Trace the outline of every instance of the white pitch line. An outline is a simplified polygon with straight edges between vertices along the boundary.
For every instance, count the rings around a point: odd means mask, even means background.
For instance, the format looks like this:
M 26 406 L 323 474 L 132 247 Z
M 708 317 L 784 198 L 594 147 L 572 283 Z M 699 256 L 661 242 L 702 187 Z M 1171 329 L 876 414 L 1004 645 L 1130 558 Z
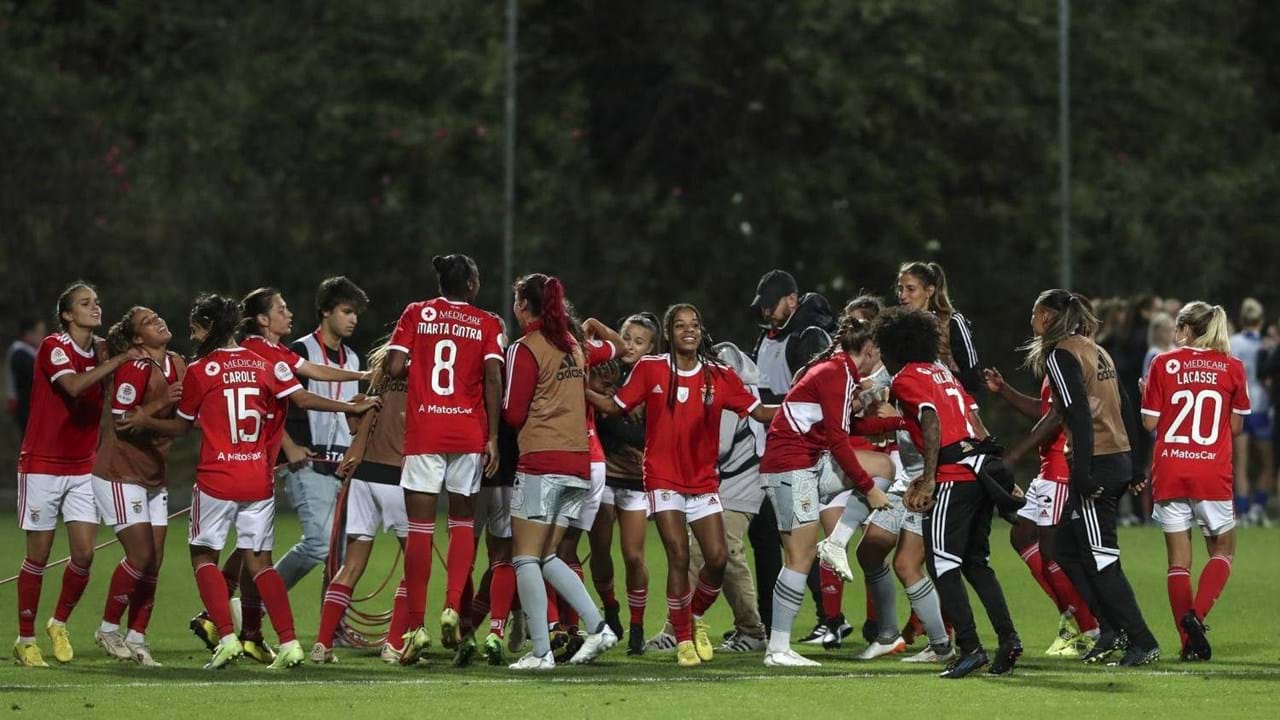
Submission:
M 536 675 L 506 678 L 469 678 L 465 676 L 387 679 L 298 679 L 262 680 L 229 676 L 224 681 L 137 681 L 113 683 L 109 685 L 84 683 L 18 684 L 0 684 L 0 691 L 33 691 L 66 689 L 147 688 L 195 688 L 222 687 L 230 685 L 256 687 L 335 685 L 344 686 L 502 685 L 535 683 L 544 684 L 597 684 L 606 680 L 612 684 L 692 683 L 825 680 L 930 678 L 926 673 L 838 673 L 828 674 L 784 673 L 690 677 L 639 676 L 625 677 L 558 676 Z M 1111 674 L 1062 671 L 1028 671 L 1017 675 L 1024 678 L 1053 677 L 1103 678 L 1114 681 L 1132 677 L 1172 677 L 1179 676 L 1203 678 L 1253 676 L 1280 676 L 1280 667 L 1254 670 L 1228 670 L 1205 672 L 1167 670 L 1124 670 Z

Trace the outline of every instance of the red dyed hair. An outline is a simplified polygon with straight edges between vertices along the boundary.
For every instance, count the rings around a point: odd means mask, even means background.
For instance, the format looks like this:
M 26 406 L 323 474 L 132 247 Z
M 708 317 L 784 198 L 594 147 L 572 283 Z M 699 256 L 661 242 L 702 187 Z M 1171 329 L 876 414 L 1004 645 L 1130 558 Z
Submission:
M 517 281 L 514 286 L 516 298 L 527 301 L 529 312 L 540 319 L 542 333 L 554 346 L 563 352 L 570 353 L 576 344 L 569 327 L 571 321 L 566 308 L 564 288 L 562 283 L 558 278 L 537 273 L 526 276 Z

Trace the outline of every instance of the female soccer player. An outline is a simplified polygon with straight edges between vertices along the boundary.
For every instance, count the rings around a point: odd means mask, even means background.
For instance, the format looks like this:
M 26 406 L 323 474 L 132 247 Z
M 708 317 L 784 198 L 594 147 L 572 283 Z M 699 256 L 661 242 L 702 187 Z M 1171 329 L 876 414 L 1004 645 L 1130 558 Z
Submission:
M 125 430 L 136 428 L 171 436 L 184 435 L 198 422 L 202 433 L 201 456 L 197 467 L 189 534 L 189 547 L 200 595 L 221 639 L 205 669 L 219 669 L 243 655 L 243 647 L 234 632 L 226 583 L 216 561 L 233 526 L 245 569 L 251 574 L 279 637 L 280 646 L 271 669 L 283 669 L 301 664 L 306 656 L 296 639 L 287 591 L 270 560 L 273 543 L 274 493 L 263 421 L 283 409 L 278 401 L 290 396 L 303 409 L 360 414 L 379 404 L 375 398 L 355 404 L 324 399 L 302 389 L 286 362 L 266 360 L 236 344 L 234 334 L 239 317 L 239 304 L 228 298 L 210 295 L 198 298 L 191 312 L 192 337 L 200 344 L 193 370 L 185 374 L 175 419 L 157 418 L 140 409 L 121 418 L 116 427 Z
M 466 662 L 476 649 L 472 635 L 462 636 L 463 593 L 471 574 L 476 552 L 472 498 L 480 491 L 482 474 L 493 474 L 499 468 L 498 432 L 502 387 L 501 325 L 495 315 L 473 306 L 481 285 L 478 267 L 469 256 L 457 254 L 433 257 L 441 297 L 409 304 L 401 315 L 389 345 L 388 372 L 392 378 L 409 377 L 402 479 L 409 525 L 404 564 L 411 636 L 404 647 L 403 662 L 414 663 L 429 640 L 423 625 L 438 496 L 443 491 L 448 492 L 449 522 L 446 599 L 441 617 L 441 645 L 459 652 L 455 660 Z
M 171 438 L 143 432 L 121 432 L 113 428 L 105 434 L 93 471 L 93 486 L 98 508 L 104 523 L 112 526 L 125 554 L 112 575 L 101 625 L 94 638 L 110 656 L 157 668 L 146 642 L 145 633 L 154 602 L 157 577 L 162 562 L 168 523 L 166 467 Z M 165 321 L 150 308 L 135 306 L 110 328 L 107 337 L 107 350 L 113 357 L 140 348 L 146 357 L 126 363 L 115 370 L 111 414 L 117 417 L 142 406 L 146 414 L 168 417 L 180 396 L 181 382 L 187 366 L 178 354 L 167 349 L 172 335 Z M 118 627 L 127 604 L 130 612 L 129 631 L 123 638 Z
M 519 596 L 530 623 L 532 651 L 509 667 L 516 670 L 547 670 L 555 668 L 547 630 L 547 583 L 578 612 L 590 633 L 570 663 L 589 663 L 617 643 L 617 638 L 593 604 L 581 580 L 555 552 L 569 524 L 578 517 L 592 484 L 585 393 L 587 359 L 571 330 L 560 279 L 534 273 L 515 282 L 513 313 L 525 334 L 507 349 L 507 384 L 503 402 L 503 419 L 517 431 L 520 453 L 511 508 L 515 566 Z
M 63 514 L 71 553 L 54 614 L 46 626 L 56 660 L 67 664 L 75 656 L 65 624 L 88 583 L 98 519 L 91 482 L 103 405 L 103 382 L 124 364 L 144 356 L 138 349 L 105 359 L 93 331 L 101 325 L 101 306 L 94 286 L 78 280 L 67 287 L 57 300 L 56 318 L 62 330 L 43 339 L 36 355 L 30 414 L 18 461 L 18 520 L 26 535 L 26 551 L 17 580 L 18 637 L 12 650 L 16 664 L 28 667 L 47 667 L 36 642 L 34 629 L 45 565 L 52 547 L 58 514 Z
M 1180 347 L 1158 355 L 1153 361 L 1143 395 L 1142 412 L 1145 429 L 1156 432 L 1153 465 L 1154 516 L 1165 533 L 1168 556 L 1168 592 L 1174 620 L 1182 641 L 1182 661 L 1209 660 L 1212 654 L 1203 623 L 1229 578 L 1235 546 L 1235 515 L 1232 503 L 1232 438 L 1240 434 L 1251 407 L 1244 364 L 1230 355 L 1226 311 L 1198 300 L 1183 307 L 1175 321 L 1176 342 Z M 1190 571 L 1192 550 L 1189 532 L 1193 524 L 1199 525 L 1210 557 L 1200 576 L 1198 590 L 1193 598 Z
M 766 666 L 819 666 L 790 649 L 791 629 L 804 597 L 806 580 L 816 552 L 820 503 L 843 491 L 846 482 L 866 497 L 867 504 L 874 509 L 888 508 L 889 500 L 860 464 L 849 434 L 876 434 L 895 431 L 903 426 L 901 419 L 861 418 L 850 423 L 860 379 L 858 367 L 849 353 L 860 350 L 871 340 L 862 322 L 846 315 L 841 321 L 834 343 L 801 370 L 770 426 L 759 470 L 776 512 L 786 558 L 775 585 L 770 639 L 764 662 Z M 827 470 L 828 452 L 846 476 L 843 481 Z
M 403 460 L 404 423 L 407 387 L 405 380 L 392 378 L 385 372 L 389 345 L 383 344 L 369 355 L 370 381 L 368 396 L 381 398 L 381 407 L 365 415 L 339 470 L 339 477 L 349 478 L 346 503 L 345 548 L 342 565 L 326 588 L 317 638 L 310 654 L 313 663 L 335 663 L 332 647 L 335 634 L 351 602 L 352 594 L 367 566 L 375 537 L 380 530 L 394 533 L 403 549 L 409 531 L 403 492 L 399 486 Z M 391 626 L 384 647 L 383 658 L 399 661 L 407 620 L 407 598 L 402 586 L 396 592 Z
M 1091 339 L 1098 324 L 1081 297 L 1066 290 L 1056 289 L 1042 292 L 1033 306 L 1031 321 L 1034 338 L 1025 345 L 1026 363 L 1038 376 L 1048 376 L 1056 411 L 1063 419 L 1071 452 L 1067 507 L 1055 531 L 1057 559 L 1102 625 L 1099 639 L 1082 660 L 1091 663 L 1103 661 L 1123 646 L 1122 631 L 1131 645 L 1119 663 L 1126 666 L 1149 664 L 1159 659 L 1159 646 L 1146 624 L 1120 562 L 1116 522 L 1118 499 L 1131 488 L 1140 488 L 1145 480 L 1131 459 L 1124 415 L 1132 411 L 1119 387 L 1114 363 L 1109 354 Z
M 996 459 L 981 453 L 980 432 L 970 422 L 972 403 L 949 370 L 938 360 L 939 334 L 937 320 L 927 313 L 902 307 L 885 311 L 876 321 L 875 339 L 887 367 L 894 373 L 891 392 L 908 426 L 913 444 L 923 455 L 923 473 L 909 484 L 902 501 L 905 510 L 924 514 L 922 532 L 931 571 L 944 610 L 953 622 L 961 653 L 940 676 L 949 679 L 961 678 L 987 665 L 989 660 L 980 642 L 961 573 L 982 601 L 999 639 L 999 648 L 990 674 L 1009 674 L 1022 651 L 1000 584 L 988 562 L 990 525 L 997 501 L 989 489 L 990 479 L 1007 488 L 1012 486 L 1011 478 Z M 991 473 L 995 467 L 1001 475 L 978 476 L 983 473 Z
M 899 303 L 917 310 L 927 310 L 936 316 L 940 330 L 939 359 L 952 371 L 965 389 L 973 397 L 977 399 L 983 384 L 983 379 L 970 322 L 954 308 L 949 297 L 946 276 L 939 263 L 914 261 L 905 263 L 899 269 L 896 292 Z
M 1060 521 L 1067 501 L 1069 472 L 1065 451 L 1067 439 L 1064 432 L 1055 424 L 1048 439 L 1037 445 L 1040 461 L 1039 472 L 1026 489 L 1027 502 L 1018 513 L 1018 522 L 1011 527 L 1010 542 L 1026 564 L 1037 582 L 1055 604 L 1060 614 L 1058 633 L 1045 655 L 1077 658 L 1090 650 L 1098 634 L 1098 625 L 1081 596 L 1055 561 L 1053 537 L 1055 527 Z M 1022 414 L 1038 421 L 1051 412 L 1051 392 L 1047 378 L 1043 380 L 1039 400 L 1023 394 L 1007 384 L 998 369 L 986 369 L 984 373 L 987 390 L 1003 398 Z M 1007 464 L 1014 464 L 1021 453 L 1017 449 L 1005 455 Z
M 644 419 L 633 416 L 597 416 L 597 427 L 606 457 L 606 485 L 597 516 L 590 535 L 591 549 L 590 563 L 593 582 L 604 606 L 606 619 L 618 618 L 619 606 L 614 593 L 613 525 L 618 524 L 629 612 L 628 655 L 641 655 L 645 652 L 644 619 L 647 602 L 648 575 L 644 550 L 648 517 L 648 504 L 643 487 Z M 622 384 L 640 358 L 661 351 L 659 321 L 652 313 L 642 312 L 627 317 L 619 328 L 625 350 L 618 363 L 621 374 L 613 389 Z
M 712 660 L 714 652 L 703 615 L 719 595 L 726 559 L 726 546 L 718 494 L 717 458 L 722 411 L 726 409 L 765 423 L 772 421 L 777 406 L 764 406 L 729 369 L 718 363 L 698 310 L 690 304 L 671 305 L 664 318 L 664 338 L 672 350 L 671 354 L 645 357 L 636 363 L 628 380 L 612 399 L 588 392 L 593 407 L 607 414 L 627 413 L 644 403 L 646 427 L 646 447 L 644 457 L 644 484 L 650 508 L 668 557 L 667 589 L 669 614 L 677 639 L 677 662 L 686 667 Z M 698 540 L 705 560 L 694 594 L 689 589 L 689 529 Z

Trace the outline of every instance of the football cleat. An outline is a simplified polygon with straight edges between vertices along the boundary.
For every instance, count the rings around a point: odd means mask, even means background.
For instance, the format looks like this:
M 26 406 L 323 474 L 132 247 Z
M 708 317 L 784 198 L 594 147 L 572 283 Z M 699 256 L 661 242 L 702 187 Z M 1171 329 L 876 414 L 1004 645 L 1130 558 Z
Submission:
M 1148 649 L 1143 649 L 1136 646 L 1131 646 L 1127 650 L 1122 658 L 1116 663 L 1110 663 L 1108 665 L 1124 667 L 1134 667 L 1152 664 L 1158 661 L 1161 655 L 1159 646 Z
M 939 676 L 945 679 L 960 679 L 982 668 L 989 664 L 988 656 L 980 646 L 972 652 L 955 658 Z
M 75 657 L 67 629 L 64 623 L 59 623 L 51 617 L 46 626 L 46 631 L 52 642 L 54 658 L 61 663 L 69 663 Z
M 310 654 L 310 658 L 311 662 L 319 664 L 329 664 L 338 662 L 332 649 L 318 642 L 313 645 Z
M 297 640 L 293 640 L 281 645 L 277 650 L 274 662 L 269 665 L 268 670 L 282 670 L 297 667 L 305 662 L 306 656 L 300 644 Z
M 620 607 L 607 608 L 607 607 L 603 609 L 603 616 L 605 621 L 613 632 L 616 638 L 622 637 L 623 633 L 623 628 L 620 617 Z
M 206 613 L 203 611 L 189 621 L 189 628 L 194 635 L 204 643 L 207 649 L 211 652 L 215 650 L 219 643 L 219 639 L 217 629 L 214 623 L 210 621 Z
M 669 652 L 677 649 L 677 639 L 673 634 L 665 632 L 665 630 L 660 632 L 651 638 L 644 644 L 644 652 Z
M 726 639 L 720 647 L 721 651 L 736 653 L 758 652 L 767 648 L 767 641 L 763 638 L 754 637 L 735 631 Z
M 641 656 L 646 652 L 643 624 L 631 624 L 628 636 L 628 641 L 627 656 Z
M 457 646 L 453 660 L 453 665 L 460 668 L 469 666 L 478 650 L 473 631 L 469 632 L 462 636 Z
M 1115 653 L 1124 650 L 1127 643 L 1124 639 L 1123 634 L 1105 633 L 1097 638 L 1093 647 L 1081 657 L 1081 661 L 1086 664 L 1095 664 L 1104 663 Z
M 1186 634 L 1188 649 L 1192 651 L 1199 660 L 1206 661 L 1212 660 L 1212 649 L 1206 634 L 1209 628 L 1205 625 L 1194 609 L 1189 609 L 1181 619 L 1180 625 Z
M 441 627 L 441 644 L 443 648 L 450 649 L 457 649 L 461 638 L 460 627 L 460 618 L 458 612 L 451 608 L 445 608 L 442 612 L 440 621 Z
M 819 645 L 822 643 L 822 639 L 831 631 L 824 621 L 819 621 L 810 632 L 798 640 L 799 644 Z
M 243 656 L 244 652 L 243 647 L 239 639 L 233 635 L 229 635 L 225 640 L 220 641 L 214 650 L 211 660 L 202 667 L 206 670 L 217 670 L 225 667 Z
M 713 660 L 714 656 L 714 647 L 711 642 L 709 634 L 709 625 L 702 616 L 693 620 L 694 630 L 693 634 L 695 648 L 701 662 L 709 662 Z
M 482 646 L 482 651 L 489 665 L 496 666 L 500 666 L 506 664 L 506 654 L 503 638 L 495 633 L 491 632 L 486 636 Z
M 542 656 L 536 656 L 531 652 L 525 655 L 516 662 L 509 665 L 509 669 L 520 671 L 547 671 L 554 670 L 556 663 L 551 653 L 549 652 Z
M 677 664 L 681 667 L 690 667 L 700 665 L 702 661 L 699 656 L 696 647 L 692 641 L 681 641 L 677 643 L 676 650 Z
M 425 650 L 430 646 L 430 640 L 423 626 L 403 635 L 404 644 L 401 653 L 400 664 L 406 666 L 416 664 Z
M 901 659 L 901 662 L 908 663 L 948 663 L 956 658 L 956 652 L 954 646 L 949 644 L 944 648 L 938 648 L 933 646 L 929 646 L 917 654 Z
M 854 658 L 857 660 L 872 660 L 884 656 L 902 653 L 906 649 L 907 645 L 903 638 L 900 636 L 886 642 L 879 639 L 873 642 L 865 649 Z
M 995 659 L 992 663 L 988 673 L 992 675 L 1004 675 L 1012 673 L 1016 663 L 1023 653 L 1023 648 L 1018 634 L 1014 633 L 1001 641 L 997 650 Z
M 126 644 L 131 654 L 131 659 L 143 667 L 163 667 L 163 665 L 154 659 L 147 643 L 133 643 L 126 640 Z
M 26 667 L 36 667 L 45 668 L 50 667 L 44 660 L 41 652 L 37 644 L 33 642 L 24 643 L 20 641 L 15 641 L 13 652 L 14 663 L 19 666 Z
M 100 629 L 95 631 L 94 639 L 96 644 L 104 650 L 108 656 L 118 660 L 132 660 L 132 653 L 126 645 L 124 639 L 118 631 L 105 632 Z
M 389 642 L 383 644 L 380 654 L 381 661 L 388 664 L 399 665 L 401 660 L 401 652 L 394 647 Z
M 1078 656 L 1074 651 L 1075 643 L 1081 634 L 1070 612 L 1060 614 L 1059 627 L 1055 639 L 1044 654 L 1051 657 L 1067 657 Z
M 274 663 L 277 658 L 277 652 L 261 637 L 249 638 L 241 636 L 240 639 L 243 650 L 243 655 L 256 662 L 266 665 L 270 665 Z
M 804 657 L 793 650 L 789 648 L 784 651 L 766 651 L 764 658 L 764 665 L 767 667 L 820 667 L 821 663 Z
M 569 662 L 573 664 L 587 664 L 592 662 L 605 652 L 617 644 L 618 638 L 605 622 L 603 626 L 598 632 L 587 635 L 581 647 L 572 657 Z
M 817 556 L 819 560 L 833 570 L 837 576 L 846 582 L 852 582 L 855 578 L 848 561 L 848 549 L 840 546 L 828 539 L 824 539 L 817 544 Z

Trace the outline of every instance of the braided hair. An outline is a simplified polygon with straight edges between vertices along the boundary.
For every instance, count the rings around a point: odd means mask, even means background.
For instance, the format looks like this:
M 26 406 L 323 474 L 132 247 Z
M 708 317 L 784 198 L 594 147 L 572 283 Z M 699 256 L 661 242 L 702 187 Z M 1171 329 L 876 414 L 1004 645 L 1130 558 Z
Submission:
M 687 303 L 677 303 L 667 308 L 663 320 L 663 338 L 674 349 L 674 327 L 677 315 L 684 311 L 693 312 L 701 331 L 701 340 L 695 351 L 696 358 L 701 362 L 702 367 L 704 411 L 711 406 L 713 400 L 712 387 L 715 374 L 725 371 L 715 352 L 710 334 L 706 329 L 701 313 L 694 305 Z M 668 408 L 673 410 L 676 402 L 676 388 L 678 384 L 677 368 L 673 352 L 670 364 L 669 392 L 667 400 Z

